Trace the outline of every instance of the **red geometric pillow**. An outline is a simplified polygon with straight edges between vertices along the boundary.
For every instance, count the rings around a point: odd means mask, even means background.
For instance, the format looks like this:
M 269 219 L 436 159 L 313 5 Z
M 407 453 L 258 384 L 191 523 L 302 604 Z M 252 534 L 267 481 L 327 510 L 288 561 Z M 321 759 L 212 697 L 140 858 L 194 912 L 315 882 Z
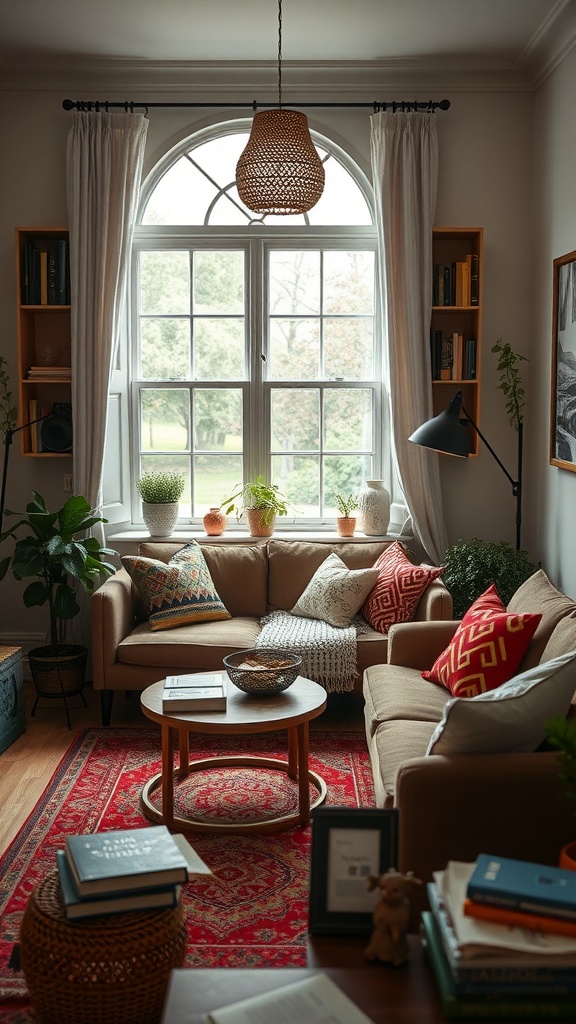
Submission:
M 411 621 L 421 596 L 432 582 L 444 571 L 443 567 L 415 566 L 406 555 L 398 542 L 393 542 L 379 557 L 373 567 L 379 569 L 379 575 L 375 585 L 368 596 L 361 610 L 364 617 L 375 630 L 386 634 L 393 623 Z
M 515 675 L 535 631 L 542 618 L 542 614 L 507 614 L 495 588 L 491 586 L 467 611 L 448 646 L 436 660 L 431 670 L 422 673 L 424 678 L 448 689 L 454 696 L 468 698 L 496 688 Z

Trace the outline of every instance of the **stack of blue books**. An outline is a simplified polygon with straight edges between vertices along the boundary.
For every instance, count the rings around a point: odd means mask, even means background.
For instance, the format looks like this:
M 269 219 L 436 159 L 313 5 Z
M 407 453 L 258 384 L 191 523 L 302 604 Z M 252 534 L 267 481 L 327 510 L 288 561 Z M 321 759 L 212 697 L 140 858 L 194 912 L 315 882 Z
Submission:
M 210 870 L 196 853 L 183 836 L 173 836 L 164 825 L 143 828 L 70 836 L 66 838 L 64 849 L 57 851 L 56 858 L 62 901 L 66 917 L 72 920 L 132 911 L 170 908 L 178 903 L 181 885 L 187 882 L 192 875 L 211 874 Z
M 503 859 L 483 854 L 476 863 L 449 862 L 445 871 L 435 873 L 433 882 L 428 885 L 429 910 L 422 914 L 422 937 L 436 980 L 446 1019 L 555 1020 L 576 1020 L 576 937 L 478 919 L 465 914 L 465 903 L 476 888 L 478 875 L 490 864 L 489 870 L 494 874 L 494 863 Z M 521 889 L 519 879 L 527 877 L 522 867 L 528 862 L 509 861 L 506 866 Z M 541 865 L 532 865 L 540 869 L 541 886 L 545 891 L 551 886 L 550 872 L 562 871 Z M 568 880 L 572 886 L 576 882 L 576 877 Z

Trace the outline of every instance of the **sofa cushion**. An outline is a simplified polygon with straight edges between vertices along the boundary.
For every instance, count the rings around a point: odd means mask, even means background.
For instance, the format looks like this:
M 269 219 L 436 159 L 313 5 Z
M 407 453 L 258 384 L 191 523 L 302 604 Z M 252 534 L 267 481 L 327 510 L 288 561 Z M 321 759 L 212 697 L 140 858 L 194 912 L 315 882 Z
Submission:
M 535 751 L 545 738 L 545 723 L 554 715 L 566 715 L 576 688 L 575 666 L 576 652 L 568 652 L 550 661 L 539 665 L 505 682 L 497 689 L 469 699 L 453 698 L 446 703 L 442 718 L 431 739 L 427 754 L 487 753 L 518 753 Z
M 390 542 L 373 542 L 357 544 L 349 542 L 296 541 L 272 539 L 268 543 L 269 574 L 268 579 L 268 611 L 282 610 L 290 611 L 299 599 L 316 571 L 330 553 L 336 553 L 349 569 L 370 568 Z
M 424 756 L 435 728 L 434 723 L 402 720 L 381 723 L 369 743 L 369 748 L 377 806 L 393 806 L 398 773 L 409 760 Z
M 420 672 L 400 665 L 372 665 L 365 670 L 363 678 L 363 691 L 365 703 L 365 718 L 369 734 L 373 733 L 381 722 L 396 720 L 407 720 L 428 722 L 436 726 L 441 718 L 448 697 L 444 689 L 422 680 Z
M 165 630 L 193 622 L 227 619 L 231 617 L 217 593 L 201 550 L 197 542 L 193 541 L 174 552 L 169 563 L 139 556 L 122 556 L 121 561 L 147 606 L 148 617 L 152 630 Z
M 446 688 L 455 696 L 469 698 L 496 688 L 514 675 L 518 668 L 541 618 L 539 614 L 507 614 L 493 584 L 469 608 L 449 644 L 436 660 L 431 669 L 423 672 L 423 678 Z
M 318 568 L 302 594 L 292 609 L 294 615 L 327 621 L 332 627 L 347 627 L 361 606 L 376 580 L 379 572 L 375 569 L 349 569 L 338 555 L 331 553 Z
M 417 566 L 406 555 L 400 543 L 394 541 L 379 557 L 373 567 L 378 570 L 378 577 L 375 585 L 368 596 L 362 608 L 362 613 L 373 628 L 386 634 L 392 624 L 409 621 L 414 617 L 419 600 L 426 589 L 444 571 L 442 567 Z
M 542 616 L 540 624 L 531 641 L 521 666 L 523 670 L 534 666 L 542 659 L 544 650 L 558 622 L 567 615 L 576 613 L 576 603 L 560 591 L 555 588 L 543 570 L 539 570 L 520 586 L 508 603 L 507 611 L 516 613 L 539 612 Z
M 571 651 L 576 651 L 576 614 L 570 614 L 561 619 L 555 627 L 545 647 L 541 658 L 542 662 L 548 661 L 558 656 L 563 653 Z
M 206 622 L 182 626 L 177 629 L 155 633 L 148 622 L 138 625 L 117 647 L 117 658 L 122 664 L 136 666 L 157 666 L 161 669 L 168 667 L 186 671 L 207 670 L 211 671 L 222 670 L 222 658 L 239 650 L 253 648 L 262 629 L 257 619 L 237 616 L 231 619 Z

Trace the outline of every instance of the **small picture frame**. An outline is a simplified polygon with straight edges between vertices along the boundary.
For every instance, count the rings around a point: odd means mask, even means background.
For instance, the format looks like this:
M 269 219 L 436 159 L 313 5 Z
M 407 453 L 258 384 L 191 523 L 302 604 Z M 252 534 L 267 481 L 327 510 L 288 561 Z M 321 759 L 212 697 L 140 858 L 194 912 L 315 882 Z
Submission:
M 550 464 L 561 469 L 576 473 L 576 431 L 574 415 L 574 404 L 576 393 L 576 250 L 554 260 L 552 362 L 551 381 Z
M 369 875 L 379 875 L 391 868 L 397 868 L 398 846 L 398 810 L 391 809 L 326 807 L 322 806 L 312 812 L 312 836 L 309 917 L 309 933 L 314 934 L 369 934 L 373 929 L 372 913 L 379 896 L 378 890 L 370 892 L 367 883 Z

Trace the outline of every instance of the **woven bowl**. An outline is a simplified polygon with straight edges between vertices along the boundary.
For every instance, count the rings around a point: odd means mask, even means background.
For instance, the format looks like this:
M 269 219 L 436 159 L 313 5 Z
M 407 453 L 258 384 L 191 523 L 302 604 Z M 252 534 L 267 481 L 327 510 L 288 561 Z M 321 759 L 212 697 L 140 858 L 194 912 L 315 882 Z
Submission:
M 231 682 L 245 693 L 260 695 L 275 695 L 285 690 L 296 680 L 303 660 L 300 656 L 272 649 L 258 648 L 237 652 L 224 658 L 223 662 Z

